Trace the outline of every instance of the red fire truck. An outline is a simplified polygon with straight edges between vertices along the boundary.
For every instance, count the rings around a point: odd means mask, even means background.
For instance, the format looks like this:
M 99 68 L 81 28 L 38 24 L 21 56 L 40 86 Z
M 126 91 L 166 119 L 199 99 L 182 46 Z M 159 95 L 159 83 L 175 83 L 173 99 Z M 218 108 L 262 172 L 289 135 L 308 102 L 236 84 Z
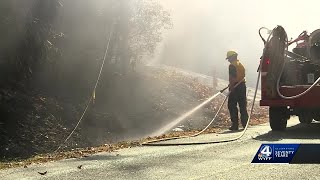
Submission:
M 311 123 L 313 120 L 320 121 L 320 88 L 319 84 L 320 78 L 320 29 L 314 31 L 309 35 L 307 31 L 303 31 L 295 40 L 288 40 L 285 29 L 281 26 L 277 26 L 271 32 L 269 29 L 269 36 L 267 40 L 262 37 L 260 31 L 263 29 L 260 29 L 259 33 L 265 45 L 259 68 L 261 75 L 261 97 L 260 106 L 269 106 L 269 120 L 271 129 L 275 131 L 285 130 L 287 125 L 287 120 L 293 115 L 298 116 L 301 123 Z M 290 52 L 289 49 L 293 44 L 297 44 Z

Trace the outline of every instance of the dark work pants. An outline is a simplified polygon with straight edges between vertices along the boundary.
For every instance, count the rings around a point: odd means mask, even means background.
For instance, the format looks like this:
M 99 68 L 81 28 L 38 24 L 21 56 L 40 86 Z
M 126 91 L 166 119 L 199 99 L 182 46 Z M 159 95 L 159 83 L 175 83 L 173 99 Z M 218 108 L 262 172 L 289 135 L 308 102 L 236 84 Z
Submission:
M 228 100 L 228 107 L 231 119 L 232 125 L 238 127 L 238 123 L 239 119 L 238 114 L 238 109 L 237 104 L 239 104 L 241 122 L 243 127 L 246 125 L 248 118 L 247 108 L 246 89 L 246 85 L 245 83 L 241 83 L 231 92 L 229 97 Z

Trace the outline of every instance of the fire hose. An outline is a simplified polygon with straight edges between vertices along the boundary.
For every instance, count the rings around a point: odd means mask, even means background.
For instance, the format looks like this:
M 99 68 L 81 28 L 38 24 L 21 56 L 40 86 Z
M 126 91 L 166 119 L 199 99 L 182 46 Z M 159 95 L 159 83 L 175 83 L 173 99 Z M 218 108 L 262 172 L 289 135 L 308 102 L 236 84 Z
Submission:
M 186 136 L 173 137 L 169 138 L 165 138 L 149 141 L 142 143 L 142 145 L 153 146 L 167 146 L 184 145 L 188 145 L 203 144 L 218 143 L 227 142 L 231 140 L 226 141 L 222 141 L 206 142 L 199 142 L 181 143 L 169 143 L 171 144 L 166 143 L 162 144 L 156 142 L 160 142 L 167 141 L 177 139 L 187 138 L 199 136 L 201 134 L 210 127 L 210 126 L 215 120 L 221 110 L 227 99 L 232 91 L 229 91 L 229 92 L 224 99 L 223 103 L 220 106 L 214 117 L 206 127 L 200 131 L 192 135 Z M 228 87 L 225 88 L 218 92 L 218 94 L 222 94 Z M 234 86 L 237 87 L 242 81 L 243 83 L 243 80 L 239 82 Z M 216 97 L 217 94 L 216 94 L 212 97 Z M 157 143 L 158 144 L 153 144 L 153 143 Z
M 272 57 L 274 58 L 271 62 L 271 66 L 277 70 L 275 70 L 268 73 L 271 75 L 269 75 L 272 82 L 269 86 L 276 86 L 275 88 L 279 97 L 289 100 L 296 99 L 306 94 L 317 85 L 320 81 L 320 77 L 309 87 L 304 91 L 296 95 L 292 96 L 286 96 L 280 93 L 280 81 L 286 65 L 287 61 L 287 55 L 292 55 L 297 56 L 305 60 L 309 58 L 307 58 L 301 55 L 288 51 L 288 47 L 294 42 L 298 42 L 298 41 L 303 39 L 306 34 L 306 32 L 301 33 L 298 38 L 291 42 L 288 41 L 287 34 L 284 29 L 280 26 L 277 26 L 271 31 L 266 28 L 260 28 L 259 33 L 260 36 L 265 45 L 270 45 L 270 39 L 271 35 L 274 40 L 277 40 L 272 42 L 272 46 L 278 47 L 278 49 L 274 50 L 276 57 Z M 261 36 L 260 30 L 262 30 L 263 29 L 267 29 L 270 34 L 270 35 L 267 41 Z M 282 64 L 280 60 L 284 60 Z M 280 67 L 280 69 L 278 69 L 275 67 Z M 275 74 L 277 74 L 276 77 L 275 76 L 274 78 Z M 281 63 L 276 63 L 279 62 Z M 277 73 L 280 72 L 279 74 Z
M 285 42 L 285 48 L 282 55 L 284 59 L 284 61 L 281 67 L 280 75 L 279 76 L 277 80 L 277 92 L 280 97 L 284 99 L 290 100 L 298 98 L 306 94 L 320 82 L 320 77 L 308 88 L 303 92 L 299 94 L 292 96 L 289 97 L 282 94 L 281 95 L 280 88 L 280 81 L 282 74 L 284 70 L 284 68 L 287 62 L 286 59 L 286 53 L 284 52 L 288 52 L 288 48 L 291 43 L 289 43 L 287 39 L 287 35 L 285 31 L 284 30 L 282 35 L 284 35 L 286 37 Z M 273 30 L 271 34 L 273 34 L 274 31 Z M 300 34 L 299 38 L 301 36 Z
M 159 143 L 162 142 L 172 140 L 187 138 L 195 137 L 198 136 L 203 133 L 206 129 L 210 127 L 217 117 L 226 101 L 230 95 L 230 93 L 233 91 L 229 91 L 224 100 L 220 106 L 214 117 L 206 127 L 199 132 L 192 135 L 187 136 L 183 136 L 166 138 L 158 139 L 144 142 L 140 145 L 149 146 L 167 146 L 188 145 L 194 145 L 209 144 L 213 144 L 230 142 L 238 140 L 242 138 L 246 132 L 250 121 L 254 106 L 260 79 L 261 71 L 261 66 L 262 62 L 261 60 L 258 69 L 258 76 L 256 84 L 254 96 L 250 111 L 248 118 L 247 123 L 244 129 L 240 135 L 233 138 L 217 141 L 196 142 L 175 143 Z M 269 41 L 272 34 L 272 32 L 270 32 L 267 41 L 264 41 L 264 51 L 266 50 L 267 43 L 265 43 Z M 219 92 L 220 94 L 228 88 L 229 87 L 225 88 Z M 265 52 L 264 54 L 263 52 L 262 59 L 264 59 Z M 240 81 L 235 87 L 239 85 L 242 81 Z M 260 36 L 261 36 L 260 32 L 260 28 L 259 31 Z M 266 29 L 268 28 L 263 28 Z
M 142 143 L 142 145 L 149 146 L 167 146 L 186 145 L 191 145 L 210 144 L 223 143 L 228 142 L 235 141 L 241 138 L 242 138 L 246 131 L 247 130 L 251 115 L 252 115 L 254 104 L 256 97 L 258 86 L 256 86 L 255 94 L 254 95 L 253 102 L 251 108 L 250 114 L 249 114 L 247 123 L 242 133 L 238 136 L 234 138 L 218 141 L 195 142 L 177 143 L 158 143 L 161 142 L 178 139 L 189 138 L 198 136 L 201 134 L 211 126 L 211 125 L 215 120 L 220 112 L 226 101 L 230 95 L 231 91 L 228 92 L 219 108 L 214 117 L 205 128 L 198 132 L 194 134 L 186 136 L 173 137 L 167 138 L 158 139 L 145 142 Z M 218 93 L 220 94 L 228 88 L 229 87 L 225 88 L 219 92 Z M 235 87 L 239 85 L 242 81 L 240 81 Z M 259 76 L 260 78 L 260 74 L 259 72 Z
M 265 51 L 267 46 L 270 41 L 270 38 L 273 34 L 276 28 L 271 31 L 268 29 L 264 27 L 263 27 L 259 29 L 259 34 L 262 39 L 264 43 L 264 50 L 258 69 L 258 76 L 256 84 L 254 96 L 250 111 L 246 125 L 243 131 L 239 136 L 229 139 L 217 141 L 196 142 L 178 143 L 158 143 L 161 142 L 178 139 L 195 137 L 200 135 L 201 134 L 210 127 L 217 117 L 226 101 L 230 95 L 231 91 L 225 96 L 224 100 L 220 106 L 214 117 L 206 127 L 199 132 L 192 135 L 186 136 L 173 137 L 169 138 L 165 138 L 144 142 L 140 145 L 151 146 L 165 146 L 188 145 L 211 144 L 230 142 L 238 140 L 242 138 L 246 132 L 249 124 L 255 103 L 255 101 L 259 84 L 261 73 L 261 66 L 265 55 Z M 294 99 L 302 96 L 311 90 L 314 86 L 320 82 L 320 78 L 319 78 L 305 91 L 299 94 L 294 96 L 288 97 L 285 96 L 280 93 L 280 87 L 279 89 L 280 79 L 282 74 L 286 63 L 286 61 L 285 60 L 282 66 L 280 74 L 277 80 L 277 89 L 278 95 L 284 99 Z M 269 35 L 267 40 L 263 39 L 260 32 L 263 29 L 267 29 Z M 75 129 L 76 129 L 82 118 L 81 118 L 75 128 L 64 142 L 66 142 L 70 137 L 73 133 Z M 285 50 L 287 51 L 289 43 L 286 39 L 286 43 Z M 218 93 L 221 94 L 229 87 L 225 88 Z M 207 103 L 214 99 L 217 96 L 209 98 L 211 100 L 207 102 Z M 241 81 L 234 87 L 236 87 L 243 81 Z M 61 144 L 58 149 L 56 151 L 60 150 Z M 285 53 L 283 53 L 284 59 L 285 57 Z M 93 99 L 90 99 L 89 104 L 90 102 Z M 85 110 L 84 114 L 87 111 Z M 106 53 L 108 49 L 109 48 L 107 48 Z M 286 34 L 285 35 L 287 38 Z M 102 67 L 103 69 L 103 64 Z M 100 73 L 99 76 L 100 78 Z

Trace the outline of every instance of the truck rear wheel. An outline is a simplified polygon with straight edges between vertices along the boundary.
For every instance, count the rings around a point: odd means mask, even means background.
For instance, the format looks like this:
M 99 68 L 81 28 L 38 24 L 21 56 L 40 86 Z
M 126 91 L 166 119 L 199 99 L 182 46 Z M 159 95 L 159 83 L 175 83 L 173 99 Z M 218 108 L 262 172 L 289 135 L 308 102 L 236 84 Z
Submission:
M 285 130 L 287 125 L 287 121 L 289 118 L 288 114 L 287 116 L 286 108 L 284 107 L 270 107 L 269 110 L 269 118 L 270 126 L 273 131 L 281 131 Z
M 300 123 L 305 124 L 310 124 L 312 122 L 313 118 L 311 113 L 305 112 L 301 112 L 303 113 L 299 114 L 299 117 L 298 115 Z

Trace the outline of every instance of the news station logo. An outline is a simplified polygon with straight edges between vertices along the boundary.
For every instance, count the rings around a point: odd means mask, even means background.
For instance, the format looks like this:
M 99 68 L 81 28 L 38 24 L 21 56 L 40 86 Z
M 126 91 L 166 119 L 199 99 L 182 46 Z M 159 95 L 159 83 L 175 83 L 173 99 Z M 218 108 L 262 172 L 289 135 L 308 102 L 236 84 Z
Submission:
M 273 149 L 269 146 L 267 145 L 265 145 L 261 147 L 259 151 L 258 158 L 259 161 L 266 160 L 271 160 L 272 158 Z
M 293 158 L 295 155 L 300 145 L 298 144 L 262 144 L 258 150 L 252 162 L 253 163 L 290 163 Z

